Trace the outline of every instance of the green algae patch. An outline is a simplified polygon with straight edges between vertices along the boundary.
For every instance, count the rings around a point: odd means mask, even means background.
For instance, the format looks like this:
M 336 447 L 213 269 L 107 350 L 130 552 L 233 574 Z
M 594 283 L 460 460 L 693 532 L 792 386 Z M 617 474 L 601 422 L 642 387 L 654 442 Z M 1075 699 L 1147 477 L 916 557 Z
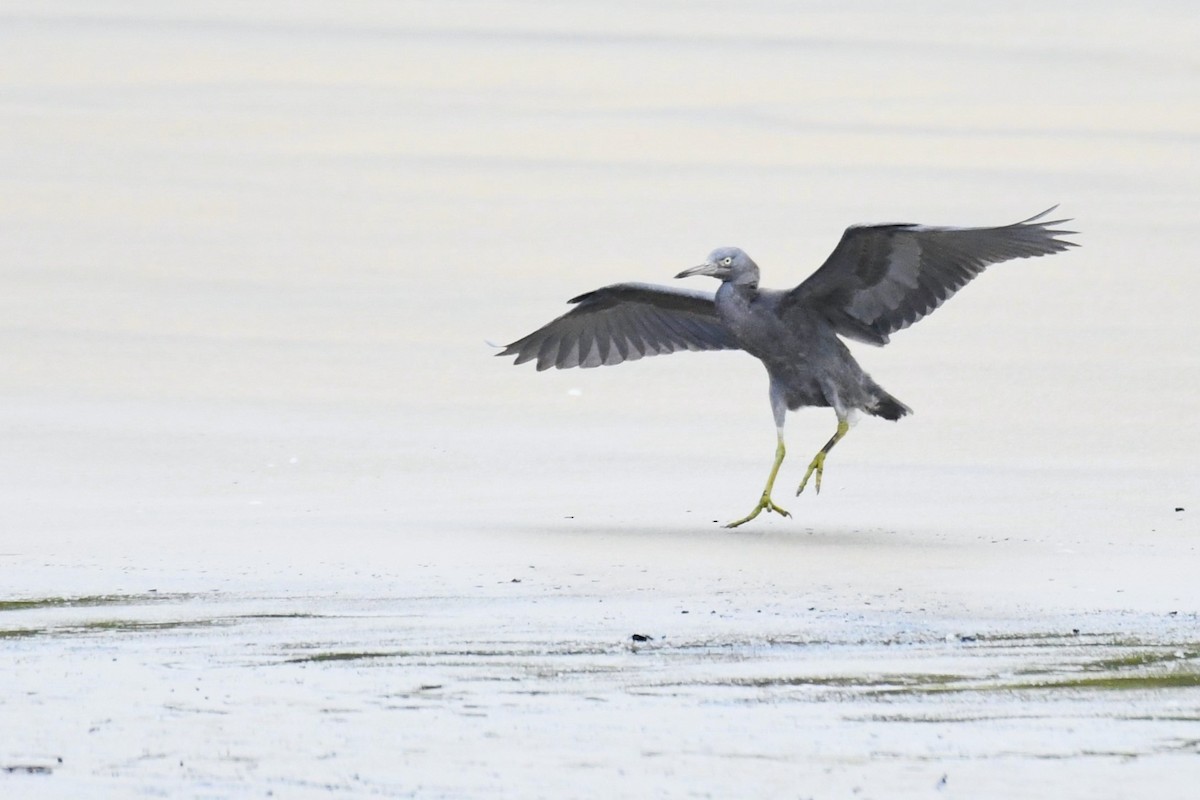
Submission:
M 351 651 L 336 651 L 319 653 L 288 659 L 282 663 L 289 664 L 300 664 L 351 661 L 401 657 L 406 654 L 399 652 Z
M 0 640 L 18 639 L 42 636 L 51 637 L 64 637 L 113 633 L 160 632 L 178 630 L 204 628 L 232 624 L 228 621 L 219 619 L 151 621 L 122 619 L 108 619 L 48 627 L 0 629 Z
M 1195 645 L 1189 645 L 1185 648 L 1170 648 L 1163 650 L 1136 652 L 1115 657 L 1097 660 L 1084 665 L 1083 670 L 1088 671 L 1098 671 L 1102 672 L 1151 667 L 1166 663 L 1182 663 L 1200 656 L 1200 648 Z
M 1120 666 L 1103 668 L 1096 666 L 1099 662 L 1084 666 L 1082 673 L 1072 673 L 1056 670 L 1034 673 L 1044 676 L 1039 680 L 1004 680 L 994 676 L 990 677 L 962 678 L 958 681 L 928 682 L 915 682 L 911 685 L 865 687 L 870 694 L 887 695 L 923 695 L 945 693 L 1041 692 L 1046 691 L 1144 691 L 1200 688 L 1200 672 L 1189 666 L 1184 669 L 1147 669 L 1164 663 L 1180 661 L 1177 656 L 1163 657 L 1140 654 L 1105 660 L 1107 664 Z M 894 684 L 902 684 L 902 676 L 897 676 Z
M 963 676 L 948 674 L 894 674 L 881 676 L 809 676 L 754 678 L 737 678 L 722 682 L 725 685 L 755 688 L 788 687 L 806 687 L 865 689 L 884 691 L 905 691 L 906 689 L 930 686 L 941 686 L 959 683 L 968 679 Z
M 46 633 L 44 629 L 37 628 L 35 629 L 0 629 L 0 640 L 11 639 L 28 638 Z
M 1007 687 L 1016 690 L 1067 689 L 1092 690 L 1146 690 L 1188 688 L 1200 688 L 1200 672 L 1186 671 L 1173 671 L 1156 674 L 1146 674 L 1091 676 Z
M 181 629 L 210 627 L 229 623 L 223 620 L 215 619 L 154 621 L 115 619 L 111 620 L 100 620 L 66 626 L 53 631 L 70 634 L 81 633 L 118 632 L 167 631 Z
M 53 608 L 79 608 L 121 605 L 132 605 L 185 600 L 194 596 L 187 594 L 170 594 L 146 593 L 144 594 L 118 595 L 94 595 L 30 598 L 0 600 L 0 613 L 6 612 Z

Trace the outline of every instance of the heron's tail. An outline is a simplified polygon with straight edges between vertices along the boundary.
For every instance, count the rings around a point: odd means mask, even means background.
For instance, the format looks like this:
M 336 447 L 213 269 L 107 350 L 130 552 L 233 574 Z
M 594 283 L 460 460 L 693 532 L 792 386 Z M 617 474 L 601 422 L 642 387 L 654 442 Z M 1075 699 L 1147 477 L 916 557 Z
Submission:
M 911 409 L 899 400 L 884 391 L 880 390 L 880 393 L 873 405 L 869 406 L 865 409 L 871 415 L 894 421 L 911 413 Z

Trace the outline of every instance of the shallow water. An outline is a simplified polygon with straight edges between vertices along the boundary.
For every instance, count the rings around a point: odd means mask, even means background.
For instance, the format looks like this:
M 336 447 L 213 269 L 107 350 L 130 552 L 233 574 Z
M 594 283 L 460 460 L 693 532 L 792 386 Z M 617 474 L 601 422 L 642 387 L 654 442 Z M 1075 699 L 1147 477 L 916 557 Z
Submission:
M 55 597 L 0 611 L 6 650 L 22 665 L 10 687 L 28 724 L 7 757 L 17 791 L 50 788 L 55 796 L 100 785 L 113 794 L 195 791 L 214 794 L 307 793 L 474 795 L 738 794 L 744 790 L 915 797 L 941 792 L 971 796 L 1042 790 L 1071 774 L 1076 791 L 1109 797 L 1135 793 L 1156 782 L 1181 789 L 1194 778 L 1200 727 L 1200 649 L 1195 616 L 1082 614 L 1038 620 L 1046 629 L 1007 619 L 931 619 L 924 614 L 866 609 L 847 611 L 736 596 L 634 598 L 565 593 L 527 578 L 468 597 L 234 597 L 226 593 L 102 596 L 66 605 Z M 88 697 L 69 726 L 58 719 L 60 702 Z
M 731 10 L 693 4 L 275 3 L 8 3 L 0 13 L 1 330 L 0 676 L 0 793 L 16 796 L 253 795 L 524 796 L 1189 797 L 1200 773 L 1197 607 L 1198 320 L 1196 11 L 1186 3 L 1017 5 L 980 14 L 942 4 L 777 4 L 763 0 Z M 1026 217 L 1059 201 L 1084 247 L 1056 257 L 999 265 L 884 350 L 855 349 L 875 378 L 917 411 L 900 425 L 865 419 L 830 457 L 821 496 L 790 496 L 809 454 L 833 433 L 827 412 L 792 414 L 778 501 L 794 514 L 728 533 L 718 523 L 746 513 L 759 492 L 775 444 L 761 367 L 738 353 L 688 354 L 600 370 L 539 374 L 492 359 L 487 342 L 508 342 L 563 310 L 566 297 L 617 280 L 665 281 L 718 245 L 739 244 L 763 266 L 765 285 L 794 285 L 822 260 L 849 222 L 998 224 Z

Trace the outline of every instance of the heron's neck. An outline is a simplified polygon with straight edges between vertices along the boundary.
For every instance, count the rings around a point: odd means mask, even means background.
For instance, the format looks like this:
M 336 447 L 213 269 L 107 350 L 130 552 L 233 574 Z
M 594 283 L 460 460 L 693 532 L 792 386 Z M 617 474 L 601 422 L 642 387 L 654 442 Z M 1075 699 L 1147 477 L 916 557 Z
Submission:
M 753 265 L 739 269 L 736 274 L 727 279 L 727 282 L 740 289 L 749 290 L 756 290 L 760 279 L 760 274 L 756 265 Z
M 750 283 L 737 283 L 730 280 L 722 283 L 717 292 L 717 306 L 748 308 L 758 295 L 757 285 Z
M 758 275 L 756 273 L 752 275 L 740 275 L 726 282 L 726 285 L 730 287 L 736 294 L 752 297 L 758 293 Z

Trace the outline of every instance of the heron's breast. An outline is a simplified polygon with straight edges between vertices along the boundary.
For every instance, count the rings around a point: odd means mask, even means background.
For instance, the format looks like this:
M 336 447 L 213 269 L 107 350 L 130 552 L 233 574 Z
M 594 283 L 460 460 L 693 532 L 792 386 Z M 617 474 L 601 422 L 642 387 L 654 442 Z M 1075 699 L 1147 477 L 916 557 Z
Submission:
M 816 332 L 801 319 L 782 318 L 778 312 L 777 304 L 760 300 L 756 302 L 731 293 L 725 298 L 718 293 L 717 309 L 723 321 L 743 349 L 768 363 L 779 362 L 801 363 L 807 360 L 816 340 Z

